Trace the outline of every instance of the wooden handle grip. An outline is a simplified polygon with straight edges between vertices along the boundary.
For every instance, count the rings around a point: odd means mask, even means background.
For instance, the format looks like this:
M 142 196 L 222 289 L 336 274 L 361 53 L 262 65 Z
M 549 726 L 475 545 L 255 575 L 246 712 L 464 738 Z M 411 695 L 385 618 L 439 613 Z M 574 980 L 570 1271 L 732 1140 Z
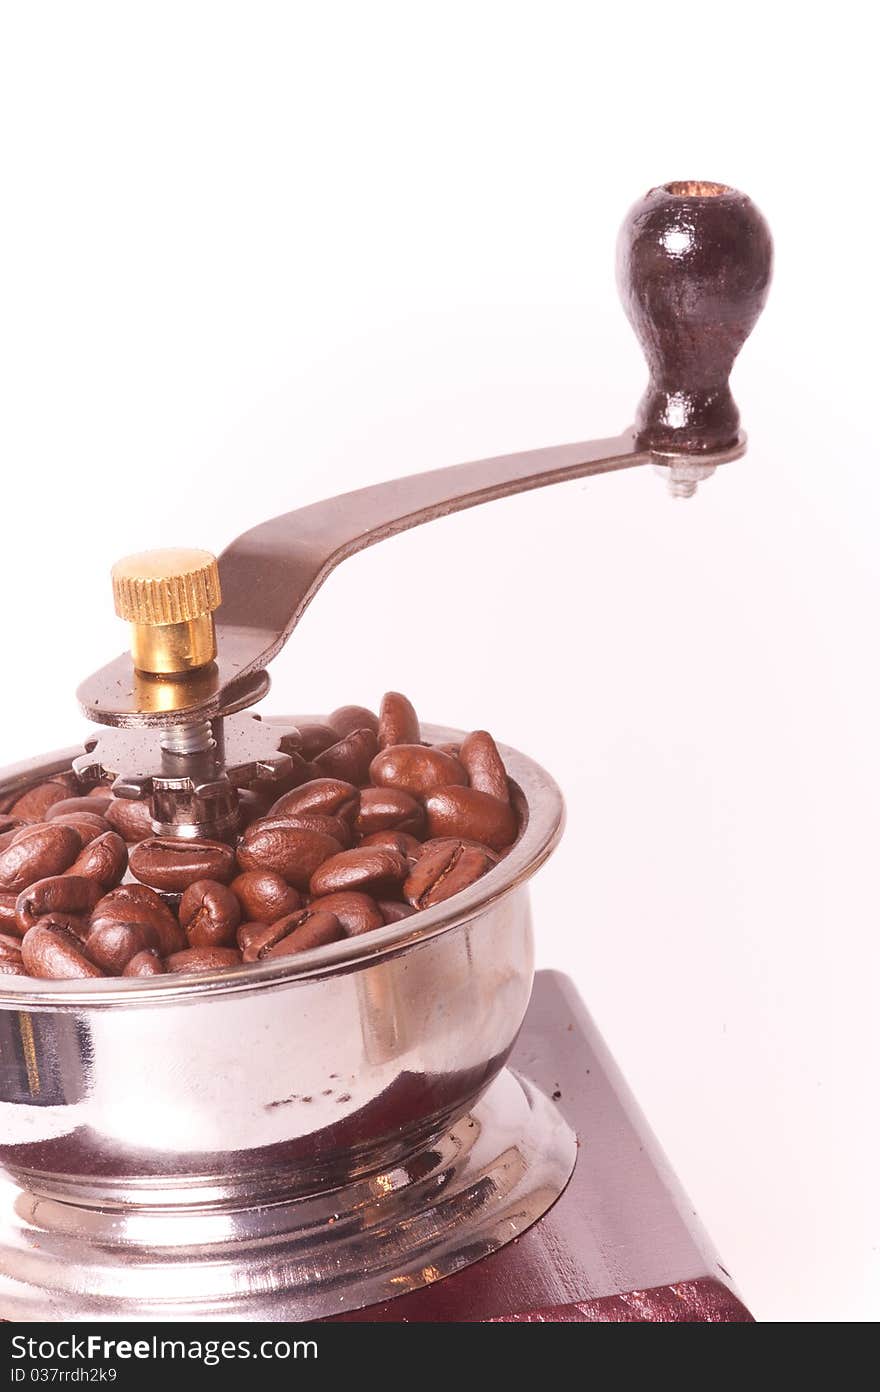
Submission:
M 632 207 L 622 227 L 618 245 L 618 281 L 623 305 L 644 351 L 651 377 L 636 416 L 637 442 L 642 448 L 692 454 L 725 449 L 737 440 L 740 416 L 727 382 L 735 359 L 757 320 L 765 302 L 772 272 L 772 239 L 764 217 L 746 195 L 724 185 L 689 180 L 658 186 Z

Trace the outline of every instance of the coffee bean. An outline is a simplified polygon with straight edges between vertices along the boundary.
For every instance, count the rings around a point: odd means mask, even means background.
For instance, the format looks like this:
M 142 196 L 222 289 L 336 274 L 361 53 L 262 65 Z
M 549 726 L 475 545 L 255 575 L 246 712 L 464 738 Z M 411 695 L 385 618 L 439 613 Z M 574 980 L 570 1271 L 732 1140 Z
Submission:
M 82 846 L 81 838 L 72 827 L 48 823 L 38 823 L 17 834 L 17 839 L 0 854 L 0 888 L 20 891 L 37 880 L 62 873 L 72 865 Z
M 80 835 L 82 845 L 85 846 L 98 837 L 112 831 L 109 824 L 102 816 L 80 813 L 61 815 L 51 820 L 50 825 L 69 825 Z
M 289 933 L 291 921 L 297 914 L 277 921 L 271 925 L 250 925 L 250 929 L 239 942 L 243 962 L 248 964 L 260 961 L 273 946 Z M 309 913 L 308 908 L 304 912 Z
M 429 838 L 420 844 L 420 853 L 419 858 L 432 852 L 438 847 L 445 846 L 452 840 L 462 845 L 471 847 L 483 853 L 489 858 L 493 865 L 499 863 L 503 853 L 494 851 L 486 845 L 472 838 L 441 836 L 443 837 Z
M 37 921 L 43 926 L 53 926 L 70 933 L 82 943 L 90 932 L 90 921 L 87 914 L 78 914 L 53 909 Z
M 248 957 L 244 956 L 251 944 L 271 926 L 267 923 L 254 920 L 241 923 L 236 933 L 236 943 L 245 961 L 252 960 Z
M 17 843 L 25 833 L 33 831 L 37 827 L 45 826 L 46 822 L 38 821 L 23 820 L 19 819 L 19 824 L 5 833 L 6 841 L 6 845 L 13 845 Z
M 408 874 L 409 868 L 406 858 L 398 852 L 385 847 L 363 846 L 331 856 L 312 873 L 309 886 L 310 893 L 317 898 L 334 893 L 346 891 L 366 892 L 374 896 L 389 897 L 386 892 L 399 887 Z
M 335 731 L 337 740 L 345 737 L 355 731 L 365 729 L 376 733 L 378 729 L 378 717 L 367 708 L 355 705 L 346 705 L 337 709 L 327 717 L 326 724 Z
M 376 787 L 393 787 L 408 793 L 417 798 L 424 798 L 437 789 L 446 786 L 467 785 L 467 775 L 459 762 L 447 754 L 428 746 L 410 744 L 391 746 L 379 752 L 370 765 L 370 778 Z
M 181 892 L 197 880 L 210 879 L 226 884 L 233 878 L 236 872 L 234 851 L 229 846 L 217 841 L 197 839 L 187 841 L 160 837 L 150 837 L 132 849 L 129 858 L 130 869 L 137 879 L 155 889 L 170 892 Z
M 322 775 L 346 781 L 358 787 L 369 782 L 371 762 L 377 753 L 378 745 L 375 733 L 367 728 L 354 731 L 315 757 L 314 764 Z
M 406 832 L 396 831 L 379 831 L 363 837 L 360 842 L 361 847 L 384 847 L 397 852 L 405 858 L 409 864 L 413 864 L 420 856 L 422 852 L 422 843 L 414 836 Z
M 421 740 L 420 724 L 414 708 L 408 699 L 400 693 L 389 692 L 384 695 L 381 705 L 378 728 L 378 743 L 380 749 L 398 745 L 412 745 L 419 744 Z
M 84 952 L 93 962 L 111 975 L 119 975 L 134 956 L 147 950 L 152 944 L 147 941 L 149 930 L 144 925 L 105 921 L 92 929 L 83 943 Z
M 365 788 L 361 793 L 359 810 L 354 824 L 356 832 L 363 837 L 378 831 L 395 830 L 418 836 L 424 832 L 425 816 L 423 807 L 408 793 L 398 788 Z
M 17 959 L 9 957 L 7 958 L 0 958 L 0 977 L 4 976 L 27 977 L 29 974 L 24 966 L 21 958 Z
M 352 841 L 352 828 L 349 822 L 340 817 L 334 817 L 312 812 L 286 813 L 280 816 L 270 815 L 259 819 L 263 828 L 288 826 L 319 832 L 334 839 L 344 848 L 350 846 Z
M 0 931 L 20 932 L 17 924 L 16 913 L 16 906 L 18 897 L 17 893 L 0 892 Z
M 5 933 L 0 933 L 0 959 L 7 958 L 21 959 L 21 938 Z
M 404 898 L 417 910 L 425 909 L 448 899 L 475 882 L 495 864 L 495 858 L 481 849 L 451 839 L 438 844 L 414 865 L 403 887 Z
M 11 838 L 9 842 L 10 845 L 16 844 L 27 833 L 31 832 L 38 826 L 47 825 L 39 821 L 24 821 L 18 828 L 13 830 L 8 833 Z
M 360 796 L 358 789 L 349 782 L 333 778 L 321 778 L 311 780 L 281 797 L 269 808 L 268 817 L 284 817 L 308 813 L 339 817 L 351 823 L 358 812 Z
M 262 960 L 298 954 L 342 939 L 345 935 L 337 919 L 331 914 L 313 912 L 309 918 L 305 920 L 290 933 L 264 953 Z
M 101 886 L 94 881 L 81 875 L 67 874 L 44 878 L 35 882 L 19 894 L 16 904 L 16 917 L 22 936 L 41 919 L 50 914 L 89 914 L 94 908 L 102 893 Z
M 462 743 L 459 752 L 459 761 L 467 772 L 471 788 L 490 795 L 509 804 L 510 796 L 506 770 L 494 740 L 487 731 L 477 730 L 468 735 Z
M 512 807 L 489 794 L 470 788 L 446 788 L 436 792 L 425 800 L 429 832 L 432 837 L 463 837 L 475 840 L 493 850 L 499 851 L 513 842 L 517 834 L 517 819 Z
M 297 728 L 299 729 L 301 740 L 300 753 L 304 759 L 311 760 L 338 741 L 341 736 L 329 725 L 314 722 L 298 723 Z
M 381 900 L 376 902 L 382 915 L 385 924 L 389 925 L 403 920 L 413 915 L 416 911 L 412 905 L 396 901 Z
M 179 919 L 191 947 L 231 946 L 235 944 L 235 933 L 240 921 L 241 913 L 238 899 L 228 886 L 209 880 L 194 882 L 182 895 L 179 910 Z
M 138 842 L 152 835 L 152 818 L 148 802 L 114 798 L 104 814 L 108 825 L 121 836 L 127 843 Z
M 87 956 L 79 939 L 71 932 L 59 924 L 42 920 L 28 931 L 22 941 L 22 961 L 28 975 L 43 979 L 94 979 L 103 977 L 104 973 Z
M 276 822 L 266 828 L 260 820 L 246 830 L 239 844 L 237 854 L 239 865 L 246 870 L 273 870 L 296 888 L 303 891 L 307 890 L 311 876 L 321 863 L 342 850 L 339 842 L 325 834 Z
M 99 792 L 86 796 L 65 797 L 51 806 L 45 814 L 44 820 L 51 821 L 60 816 L 77 815 L 83 813 L 90 816 L 97 816 L 102 817 L 113 801 L 112 795 L 103 789 Z
M 0 832 L 0 852 L 6 849 L 6 847 L 12 844 L 21 828 L 21 825 L 28 825 L 26 822 L 5 832 Z
M 148 977 L 166 973 L 166 968 L 159 955 L 154 949 L 146 949 L 135 954 L 128 962 L 122 972 L 122 977 Z
M 356 936 L 382 926 L 384 921 L 382 914 L 374 900 L 368 894 L 344 891 L 313 899 L 309 907 L 314 910 L 331 913 L 339 920 L 346 936 Z
M 279 795 L 295 789 L 305 783 L 314 780 L 320 772 L 311 761 L 307 761 L 298 753 L 284 747 L 285 743 L 282 738 L 281 745 L 282 751 L 288 754 L 290 761 L 289 771 L 278 779 L 268 780 L 257 780 L 253 785 L 253 789 L 268 807 L 273 799 L 278 799 Z
M 172 954 L 166 961 L 167 971 L 172 973 L 185 972 L 200 972 L 240 965 L 242 959 L 241 954 L 237 949 L 228 947 L 193 947 Z
M 94 881 L 105 891 L 119 884 L 125 873 L 128 863 L 128 854 L 125 841 L 116 833 L 110 830 L 91 841 L 85 846 L 67 873 L 68 876 L 81 876 Z
M 272 944 L 267 944 L 259 953 L 259 961 L 294 955 L 342 939 L 345 935 L 338 919 L 331 913 L 309 907 L 271 926 L 270 933 L 278 935 Z M 282 934 L 281 929 L 287 930 Z
M 63 783 L 50 781 L 41 783 L 30 789 L 22 795 L 12 804 L 11 811 L 13 815 L 32 820 L 41 820 L 52 805 L 69 797 L 69 788 Z
M 150 930 L 147 945 L 157 947 L 161 955 L 165 957 L 186 947 L 186 938 L 175 916 L 157 893 L 145 885 L 137 884 L 124 884 L 106 894 L 97 904 L 92 914 L 91 921 L 93 928 L 107 921 L 137 924 Z
M 273 871 L 249 870 L 237 876 L 232 882 L 230 888 L 240 903 L 243 919 L 264 923 L 271 923 L 301 907 L 300 895 L 282 876 Z

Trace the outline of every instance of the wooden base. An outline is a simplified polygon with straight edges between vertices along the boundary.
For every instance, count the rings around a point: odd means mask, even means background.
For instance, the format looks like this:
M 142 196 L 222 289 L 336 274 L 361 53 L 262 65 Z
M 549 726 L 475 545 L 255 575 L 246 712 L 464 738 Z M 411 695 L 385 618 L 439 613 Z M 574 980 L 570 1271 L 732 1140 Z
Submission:
M 751 1322 L 753 1318 L 734 1291 L 729 1275 L 720 1263 L 571 982 L 562 974 L 546 971 L 537 975 L 532 1001 L 511 1064 L 554 1099 L 578 1135 L 579 1153 L 573 1177 L 559 1200 L 537 1224 L 491 1256 L 432 1286 L 334 1318 L 346 1322 L 467 1322 Z

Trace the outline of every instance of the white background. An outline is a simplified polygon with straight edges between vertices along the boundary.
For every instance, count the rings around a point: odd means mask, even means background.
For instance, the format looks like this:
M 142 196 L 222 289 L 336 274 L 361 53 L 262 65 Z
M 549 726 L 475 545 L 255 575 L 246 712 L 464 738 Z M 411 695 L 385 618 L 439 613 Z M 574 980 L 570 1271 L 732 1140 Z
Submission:
M 426 719 L 490 729 L 547 765 L 568 794 L 568 837 L 535 886 L 540 959 L 573 975 L 749 1304 L 764 1321 L 874 1320 L 880 1312 L 876 1154 L 878 659 L 879 566 L 877 548 L 875 71 L 860 4 L 774 6 L 519 3 L 5 5 L 0 59 L 2 197 L 3 710 L 0 765 L 80 736 L 74 685 L 126 644 L 112 611 L 107 569 L 120 553 L 158 544 L 222 545 L 261 518 L 364 482 L 486 455 L 615 432 L 629 422 L 646 373 L 615 296 L 612 250 L 625 209 L 653 183 L 691 177 L 722 180 L 749 191 L 774 227 L 778 262 L 772 298 L 734 376 L 751 450 L 682 505 L 648 469 L 532 494 L 417 530 L 347 563 L 331 580 L 274 669 L 276 712 L 378 702 L 385 687 L 407 690 Z

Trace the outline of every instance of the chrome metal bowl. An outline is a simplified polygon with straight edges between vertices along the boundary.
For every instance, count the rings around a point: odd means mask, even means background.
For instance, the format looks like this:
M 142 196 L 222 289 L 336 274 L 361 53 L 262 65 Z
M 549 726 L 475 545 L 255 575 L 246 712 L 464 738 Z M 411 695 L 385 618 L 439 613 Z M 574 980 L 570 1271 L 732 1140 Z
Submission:
M 463 893 L 413 919 L 278 962 L 187 977 L 47 983 L 0 977 L 0 1164 L 10 1178 L 33 1196 L 101 1210 L 235 1209 L 323 1193 L 401 1164 L 465 1116 L 503 1068 L 526 1012 L 533 975 L 533 943 L 527 881 L 549 856 L 561 833 L 564 813 L 560 790 L 543 769 L 514 749 L 501 750 L 517 789 L 524 826 L 519 841 L 498 866 Z M 0 793 L 69 767 L 71 750 L 0 773 Z M 427 738 L 437 742 L 460 738 L 454 731 L 429 726 Z

